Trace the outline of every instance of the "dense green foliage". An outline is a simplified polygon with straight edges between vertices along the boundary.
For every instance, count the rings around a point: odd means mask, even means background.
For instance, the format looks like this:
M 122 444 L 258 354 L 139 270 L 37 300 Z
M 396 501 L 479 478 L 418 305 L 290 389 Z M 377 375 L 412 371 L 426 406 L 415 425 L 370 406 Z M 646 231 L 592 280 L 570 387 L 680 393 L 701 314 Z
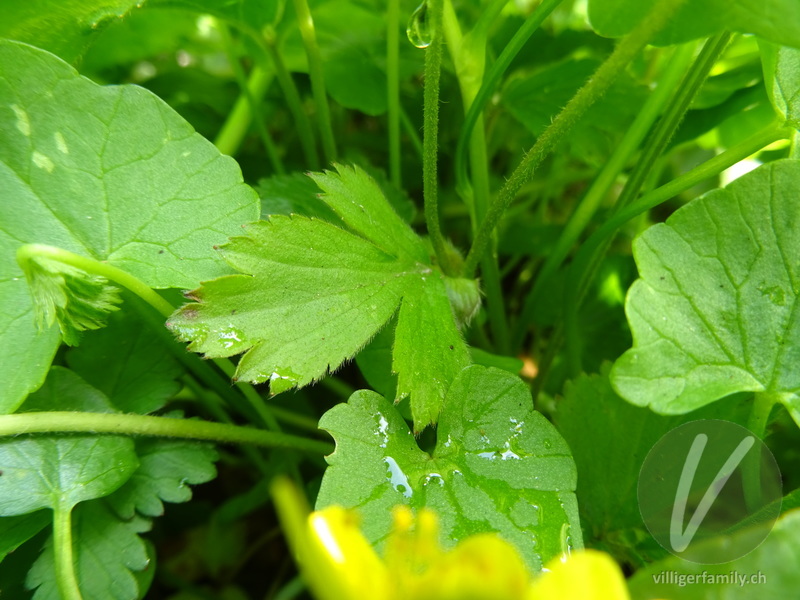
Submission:
M 0 597 L 79 600 L 162 598 L 290 598 L 305 592 L 286 555 L 268 491 L 275 475 L 291 476 L 318 508 L 339 504 L 358 510 L 365 536 L 380 549 L 390 529 L 393 505 L 438 511 L 445 549 L 475 533 L 497 532 L 517 548 L 533 574 L 551 559 L 584 547 L 605 550 L 627 571 L 632 598 L 790 597 L 797 592 L 798 513 L 800 418 L 800 7 L 796 0 L 542 0 L 425 0 L 420 7 L 406 0 L 69 0 L 0 0 L 0 529 Z M 649 449 L 668 431 L 695 419 L 723 419 L 746 425 L 768 444 L 784 474 L 783 515 L 762 547 L 731 563 L 706 567 L 671 557 L 648 533 L 637 505 L 638 473 Z M 694 587 L 655 581 L 656 572 L 700 573 L 764 572 L 759 587 L 720 582 Z M 734 544 L 740 530 L 710 543 Z

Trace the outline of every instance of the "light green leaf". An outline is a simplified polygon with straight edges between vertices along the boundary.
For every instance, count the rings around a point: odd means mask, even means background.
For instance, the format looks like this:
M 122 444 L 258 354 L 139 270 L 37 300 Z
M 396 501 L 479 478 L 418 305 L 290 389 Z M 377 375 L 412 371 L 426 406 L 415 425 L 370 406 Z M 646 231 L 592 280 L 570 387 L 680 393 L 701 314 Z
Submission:
M 216 450 L 212 446 L 188 441 L 175 441 L 151 439 L 141 439 L 136 441 L 136 451 L 139 461 L 139 467 L 125 484 L 106 500 L 122 519 L 131 519 L 136 512 L 149 518 L 163 515 L 163 501 L 174 503 L 188 502 L 193 494 L 188 485 L 204 483 L 217 477 L 214 463 L 218 457 Z
M 431 508 L 440 516 L 443 542 L 449 546 L 472 534 L 496 531 L 517 546 L 532 568 L 539 570 L 544 562 L 566 551 L 567 547 L 582 548 L 575 495 L 576 470 L 568 447 L 553 426 L 533 409 L 529 390 L 519 378 L 497 369 L 472 366 L 462 371 L 450 387 L 438 429 L 436 450 L 430 455 L 420 450 L 403 419 L 386 399 L 370 391 L 357 391 L 346 404 L 337 405 L 322 417 L 320 427 L 330 432 L 337 441 L 336 451 L 327 458 L 329 464 L 317 500 L 317 509 L 334 504 L 358 508 L 366 537 L 378 545 L 391 529 L 391 508 L 398 504 Z
M 13 0 L 4 0 L 1 4 L 3 18 L 0 22 L 0 36 L 29 43 L 45 49 L 71 62 L 76 61 L 98 33 L 108 24 L 122 18 L 131 11 L 141 5 L 143 0 L 35 0 L 20 2 Z
M 781 46 L 760 41 L 760 45 L 766 88 L 773 106 L 780 116 L 790 125 L 796 129 L 800 129 L 800 49 Z
M 611 375 L 615 388 L 626 400 L 668 414 L 684 413 L 736 392 L 753 391 L 778 395 L 799 423 L 800 369 L 800 303 L 796 302 L 800 291 L 800 210 L 800 161 L 782 160 L 761 166 L 725 187 L 695 200 L 677 211 L 664 223 L 649 228 L 634 243 L 634 255 L 641 275 L 629 291 L 625 307 L 635 343 L 616 363 Z
M 84 600 L 140 600 L 147 589 L 140 589 L 135 573 L 146 570 L 150 562 L 144 542 L 139 534 L 150 530 L 149 520 L 138 517 L 125 521 L 119 519 L 102 499 L 78 505 L 73 512 L 73 535 L 76 542 L 74 550 L 76 576 Z M 54 575 L 55 569 L 52 541 L 51 537 L 26 577 L 26 588 L 35 589 L 34 600 L 61 600 Z
M 0 185 L 5 199 L 0 204 L 0 303 L 4 308 L 0 321 L 0 369 L 12 377 L 2 382 L 0 413 L 12 412 L 29 392 L 41 385 L 59 339 L 53 328 L 37 336 L 29 291 L 13 255 L 23 243 L 43 242 L 104 261 L 131 272 L 153 287 L 193 287 L 198 281 L 229 272 L 212 251 L 212 246 L 237 231 L 240 224 L 258 217 L 258 204 L 254 192 L 242 183 L 238 166 L 193 131 L 192 127 L 156 96 L 137 86 L 101 87 L 78 75 L 72 68 L 51 54 L 20 43 L 0 41 L 0 123 Z
M 652 42 L 658 45 L 676 44 L 726 31 L 755 34 L 764 39 L 781 44 L 800 47 L 800 4 L 793 0 L 690 0 L 683 3 L 664 30 L 657 35 Z M 591 25 L 596 32 L 603 36 L 616 37 L 624 35 L 636 26 L 655 4 L 657 0 L 589 0 L 588 12 Z
M 797 560 L 800 553 L 800 510 L 794 510 L 781 517 L 765 541 L 750 553 L 734 561 L 720 564 L 708 564 L 694 563 L 672 556 L 637 572 L 629 582 L 631 596 L 634 600 L 656 598 L 679 598 L 683 600 L 749 600 L 753 598 L 771 598 L 778 599 L 795 597 L 800 586 L 800 572 L 797 568 Z M 746 540 L 744 544 L 749 544 L 748 530 L 710 541 L 711 546 L 729 548 L 736 545 L 738 539 Z M 658 581 L 660 573 L 666 573 L 672 580 Z M 695 577 L 696 584 L 686 585 L 689 576 Z M 737 576 L 747 578 L 746 581 L 732 579 Z
M 133 310 L 114 312 L 110 317 L 107 327 L 85 336 L 80 347 L 72 349 L 65 355 L 69 367 L 86 381 L 112 399 L 114 407 L 122 412 L 146 414 L 162 408 L 167 400 L 179 391 L 180 385 L 176 380 L 182 373 L 181 367 L 165 344 L 152 333 Z
M 338 166 L 338 172 L 311 175 L 325 193 L 323 200 L 340 217 L 347 230 L 320 220 L 279 215 L 246 227 L 247 237 L 234 238 L 224 249 L 225 260 L 244 275 L 227 276 L 207 283 L 189 295 L 198 302 L 186 305 L 168 321 L 168 326 L 194 350 L 213 358 L 247 352 L 238 364 L 236 378 L 258 383 L 268 381 L 273 394 L 320 379 L 354 355 L 398 312 L 392 365 L 399 375 L 397 399 L 410 395 L 416 430 L 436 422 L 446 391 L 457 371 L 469 364 L 469 354 L 455 323 L 442 274 L 431 265 L 425 245 L 390 206 L 377 184 L 362 169 Z

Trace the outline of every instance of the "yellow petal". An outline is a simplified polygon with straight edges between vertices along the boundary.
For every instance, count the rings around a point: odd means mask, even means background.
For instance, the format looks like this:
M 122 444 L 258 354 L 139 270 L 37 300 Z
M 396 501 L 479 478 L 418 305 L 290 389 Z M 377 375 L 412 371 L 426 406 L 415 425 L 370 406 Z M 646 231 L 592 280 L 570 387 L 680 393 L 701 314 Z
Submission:
M 622 572 L 612 558 L 607 554 L 591 550 L 573 552 L 565 561 L 558 559 L 550 561 L 546 566 L 546 571 L 536 578 L 525 600 L 631 600 L 628 592 Z

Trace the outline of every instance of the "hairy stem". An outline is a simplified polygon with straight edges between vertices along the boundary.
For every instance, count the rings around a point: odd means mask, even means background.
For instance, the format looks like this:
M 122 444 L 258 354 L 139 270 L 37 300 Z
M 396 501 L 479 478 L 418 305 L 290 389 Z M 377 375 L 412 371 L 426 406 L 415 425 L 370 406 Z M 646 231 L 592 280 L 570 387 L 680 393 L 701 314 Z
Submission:
M 430 44 L 425 50 L 424 104 L 423 131 L 423 192 L 425 217 L 428 231 L 438 262 L 445 274 L 452 275 L 455 270 L 451 255 L 441 231 L 438 202 L 438 139 L 439 89 L 443 44 L 442 19 L 442 0 L 428 0 L 428 9 L 432 39 Z
M 62 600 L 83 600 L 79 588 L 75 571 L 75 562 L 72 537 L 72 524 L 71 517 L 72 507 L 56 506 L 53 511 L 53 546 L 56 582 Z
M 653 36 L 663 27 L 674 12 L 685 0 L 660 0 L 630 34 L 621 41 L 614 51 L 556 117 L 548 128 L 542 133 L 494 199 L 476 235 L 464 265 L 464 276 L 472 277 L 478 264 L 490 241 L 494 229 L 522 186 L 531 176 L 545 158 L 550 154 L 594 102 L 600 98 Z
M 12 436 L 41 433 L 75 433 L 108 434 L 134 436 L 146 436 L 187 439 L 220 443 L 249 444 L 269 448 L 284 448 L 317 454 L 332 452 L 331 443 L 292 435 L 253 428 L 192 419 L 180 419 L 143 415 L 53 411 L 0 415 L 0 436 Z
M 399 40 L 400 18 L 400 0 L 388 0 L 387 7 L 387 89 L 388 109 L 387 113 L 388 127 L 389 173 L 391 182 L 398 188 L 402 188 L 401 163 L 399 72 Z
M 321 55 L 317 42 L 314 24 L 307 0 L 293 0 L 301 35 L 307 56 L 312 90 L 314 98 L 324 155 L 327 163 L 335 162 L 337 154 L 323 72 Z
M 527 297 L 517 324 L 513 348 L 520 348 L 528 325 L 532 320 L 541 294 L 548 289 L 552 278 L 567 256 L 570 249 L 586 229 L 595 213 L 624 168 L 651 128 L 692 58 L 696 44 L 690 43 L 677 48 L 670 58 L 667 66 L 654 91 L 649 97 L 622 139 L 571 216 L 561 233 L 553 249 L 549 253 Z

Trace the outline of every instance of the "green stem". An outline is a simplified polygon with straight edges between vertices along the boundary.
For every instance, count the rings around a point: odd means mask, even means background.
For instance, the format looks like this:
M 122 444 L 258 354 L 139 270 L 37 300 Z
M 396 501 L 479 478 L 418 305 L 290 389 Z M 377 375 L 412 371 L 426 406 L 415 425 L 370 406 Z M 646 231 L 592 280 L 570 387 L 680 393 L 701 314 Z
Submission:
M 308 4 L 307 0 L 294 0 L 294 5 L 297 16 L 299 28 L 307 56 L 313 97 L 315 102 L 324 155 L 327 163 L 335 162 L 337 154 L 323 72 L 321 55 L 317 42 L 313 19 Z
M 126 272 L 105 262 L 73 253 L 56 247 L 40 244 L 27 244 L 20 247 L 17 251 L 17 261 L 21 264 L 26 261 L 44 258 L 60 262 L 103 277 L 120 285 L 135 294 L 155 309 L 166 318 L 170 316 L 174 310 L 170 303 L 165 300 L 141 280 Z
M 480 131 L 479 122 L 482 118 L 482 112 L 505 72 L 513 60 L 531 36 L 541 24 L 563 0 L 544 0 L 526 20 L 505 47 L 489 71 L 469 107 L 457 142 L 455 158 L 456 187 L 462 195 L 469 186 L 469 181 L 467 173 L 467 149 L 473 130 Z
M 235 385 L 240 390 L 256 413 L 263 424 L 269 429 L 275 431 L 280 431 L 281 428 L 271 410 L 269 409 L 260 395 L 251 384 L 244 382 L 236 381 Z M 229 358 L 216 358 L 212 360 L 230 380 L 234 380 L 236 367 Z
M 692 58 L 696 44 L 690 43 L 676 48 L 656 88 L 649 97 L 611 156 L 571 216 L 561 233 L 554 247 L 547 257 L 527 297 L 515 331 L 514 348 L 519 348 L 527 331 L 527 326 L 532 320 L 542 293 L 550 287 L 552 277 L 560 267 L 572 247 L 587 227 L 604 199 L 624 168 L 651 128 Z
M 251 109 L 248 115 L 241 114 L 241 117 L 248 119 L 236 129 L 245 131 L 251 118 L 255 123 L 273 170 L 280 175 L 286 172 L 274 142 L 265 124 L 260 105 L 260 101 L 266 90 L 266 84 L 269 80 L 260 68 L 254 67 L 251 77 L 253 82 L 249 81 L 234 49 L 230 33 L 227 26 L 220 24 L 218 28 L 230 63 L 244 99 Z M 257 99 L 251 91 L 251 84 L 261 90 L 261 96 Z
M 401 105 L 399 108 L 401 124 L 409 138 L 414 149 L 421 159 L 423 158 L 423 148 L 421 139 L 418 131 Z
M 754 393 L 753 404 L 747 425 L 748 429 L 758 436 L 759 439 L 764 440 L 766 429 L 771 412 L 774 405 L 782 401 L 784 394 L 764 391 Z
M 716 176 L 726 169 L 754 154 L 768 145 L 791 135 L 790 131 L 778 125 L 773 125 L 725 151 L 666 184 L 648 193 L 613 215 L 582 245 L 569 269 L 568 292 L 565 304 L 567 335 L 570 345 L 570 360 L 574 373 L 579 370 L 579 360 L 578 353 L 580 345 L 577 321 L 577 313 L 594 273 L 618 229 L 628 221 L 691 188 L 704 180 Z
M 549 127 L 543 132 L 504 185 L 492 203 L 486 216 L 479 229 L 465 262 L 464 269 L 465 276 L 472 277 L 478 264 L 490 241 L 493 232 L 505 211 L 514 199 L 518 191 L 543 161 L 555 148 L 594 102 L 600 98 L 653 36 L 663 27 L 674 12 L 685 0 L 660 0 L 632 32 L 623 39 L 609 57 L 555 118 Z
M 56 506 L 53 511 L 53 545 L 56 581 L 58 590 L 62 600 L 83 600 L 78 584 L 74 566 L 74 558 L 72 536 L 71 507 Z
M 181 419 L 142 415 L 55 411 L 0 415 L 0 437 L 40 433 L 76 433 L 105 434 L 189 439 L 219 443 L 249 444 L 269 448 L 283 448 L 318 454 L 331 452 L 333 448 L 330 443 L 292 435 L 253 428 L 191 419 Z
M 398 189 L 402 188 L 401 161 L 400 120 L 399 69 L 399 40 L 400 18 L 400 0 L 388 0 L 387 7 L 387 92 L 388 106 L 387 117 L 388 121 L 389 167 L 390 180 Z
M 759 445 L 755 445 L 754 449 L 746 455 L 745 462 L 742 467 L 746 474 L 744 491 L 745 501 L 749 510 L 754 511 L 760 509 L 762 504 L 761 465 L 761 454 Z M 747 423 L 748 429 L 756 435 L 760 440 L 764 440 L 769 417 L 774 405 L 782 400 L 783 395 L 779 393 L 763 391 L 754 393 L 752 409 Z
M 444 5 L 443 28 L 448 48 L 455 67 L 466 114 L 472 105 L 484 73 L 487 32 L 491 24 L 497 17 L 505 4 L 504 0 L 495 0 L 486 7 L 472 31 L 464 37 L 450 0 L 446 0 Z M 487 148 L 482 115 L 477 120 L 476 130 L 469 143 L 469 157 L 472 173 L 472 187 L 467 186 L 458 192 L 469 208 L 473 233 L 485 216 L 489 203 L 490 191 Z M 496 239 L 493 235 L 490 250 L 481 260 L 481 271 L 489 321 L 497 349 L 504 354 L 510 353 L 510 337 L 496 249 Z
M 275 68 L 276 76 L 289 109 L 293 116 L 296 129 L 302 147 L 307 168 L 314 170 L 318 169 L 320 164 L 311 122 L 304 108 L 297 86 L 286 67 L 282 57 L 278 50 L 273 36 L 268 35 L 261 41 L 263 48 L 269 56 Z
M 452 275 L 455 271 L 451 255 L 442 233 L 439 220 L 437 167 L 438 159 L 438 135 L 439 89 L 443 45 L 442 18 L 443 9 L 441 0 L 428 0 L 428 10 L 432 40 L 425 51 L 424 105 L 423 132 L 423 192 L 425 217 L 428 231 L 438 262 L 445 274 Z
M 233 108 L 229 113 L 225 122 L 214 140 L 215 145 L 221 153 L 231 156 L 235 156 L 249 128 L 250 123 L 253 117 L 253 107 L 258 105 L 272 81 L 273 75 L 256 66 L 252 70 L 246 85 L 247 94 L 244 87 Z M 283 164 L 279 162 L 273 164 L 273 168 L 278 172 L 278 164 Z

